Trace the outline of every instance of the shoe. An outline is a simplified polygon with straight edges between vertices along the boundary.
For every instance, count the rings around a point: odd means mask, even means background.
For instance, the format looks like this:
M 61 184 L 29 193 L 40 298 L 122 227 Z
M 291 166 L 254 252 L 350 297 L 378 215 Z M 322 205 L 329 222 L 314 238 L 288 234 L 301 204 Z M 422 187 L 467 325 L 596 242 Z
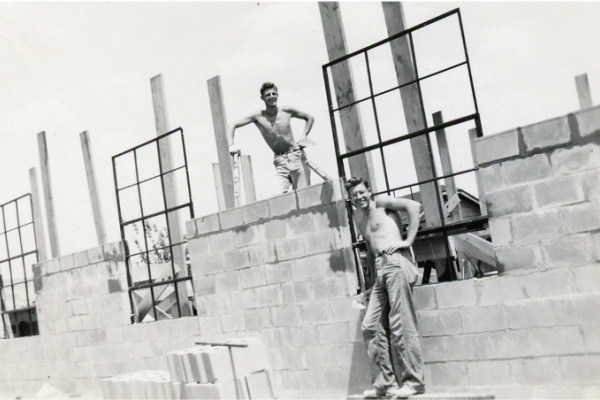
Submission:
M 397 398 L 404 399 L 409 397 L 413 395 L 421 394 L 425 393 L 425 388 L 422 386 L 414 386 L 404 385 L 399 389 L 390 389 L 387 393 L 393 398 Z
M 363 392 L 363 395 L 364 399 L 380 399 L 385 397 L 386 393 L 385 392 L 381 392 L 376 389 L 372 388 L 374 389 L 368 389 Z

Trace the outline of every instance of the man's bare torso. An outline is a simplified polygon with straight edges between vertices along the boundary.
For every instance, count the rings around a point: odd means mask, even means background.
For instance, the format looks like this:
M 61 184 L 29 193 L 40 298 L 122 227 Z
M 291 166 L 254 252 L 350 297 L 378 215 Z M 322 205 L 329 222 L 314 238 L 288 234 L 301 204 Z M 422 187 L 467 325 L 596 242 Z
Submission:
M 354 213 L 358 227 L 373 253 L 377 254 L 402 240 L 402 236 L 401 232 L 402 226 L 401 218 L 398 212 L 381 207 L 377 207 L 369 213 L 368 217 L 364 217 L 362 213 L 355 211 Z
M 265 141 L 274 153 L 282 153 L 297 147 L 297 145 L 293 135 L 290 122 L 291 114 L 285 110 L 285 107 L 279 107 L 275 116 L 268 115 L 266 111 L 259 111 L 254 118 L 254 123 L 260 131 Z

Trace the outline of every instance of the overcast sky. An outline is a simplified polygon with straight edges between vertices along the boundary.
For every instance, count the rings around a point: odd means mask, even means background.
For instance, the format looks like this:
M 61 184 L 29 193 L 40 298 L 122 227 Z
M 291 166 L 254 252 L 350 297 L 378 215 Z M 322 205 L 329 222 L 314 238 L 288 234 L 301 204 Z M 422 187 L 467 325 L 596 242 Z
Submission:
M 258 91 L 262 81 L 275 81 L 280 88 L 280 104 L 292 105 L 317 117 L 311 136 L 319 145 L 308 152 L 330 175 L 337 175 L 321 66 L 328 61 L 317 3 L 243 3 L 0 3 L 0 204 L 30 191 L 28 168 L 37 167 L 40 180 L 37 132 L 46 131 L 61 248 L 63 255 L 96 246 L 96 241 L 78 133 L 87 130 L 90 134 L 109 242 L 119 240 L 119 234 L 111 156 L 155 137 L 155 133 L 149 79 L 160 73 L 164 76 L 170 128 L 184 127 L 195 212 L 198 217 L 218 211 L 211 166 L 217 159 L 206 81 L 220 74 L 229 122 L 262 107 Z M 461 9 L 475 86 L 485 134 L 491 134 L 572 112 L 578 108 L 574 77 L 587 71 L 594 100 L 600 98 L 600 48 L 599 3 L 404 3 L 407 25 L 411 26 L 455 8 Z M 350 52 L 387 37 L 381 3 L 341 3 L 341 11 Z M 255 128 L 251 126 L 238 130 L 239 143 L 245 154 L 252 155 L 258 199 L 271 196 L 273 176 L 272 155 Z M 293 124 L 297 137 L 304 125 Z M 442 93 L 435 98 L 445 98 L 451 94 Z

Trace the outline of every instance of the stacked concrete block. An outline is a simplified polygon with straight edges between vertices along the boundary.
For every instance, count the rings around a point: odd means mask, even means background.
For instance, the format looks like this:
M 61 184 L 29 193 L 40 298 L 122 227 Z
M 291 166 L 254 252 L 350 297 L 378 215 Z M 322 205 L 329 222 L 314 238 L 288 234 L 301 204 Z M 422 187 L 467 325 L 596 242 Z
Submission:
M 103 399 L 173 399 L 175 394 L 171 380 L 168 372 L 159 370 L 146 370 L 128 374 L 104 379 L 102 383 Z

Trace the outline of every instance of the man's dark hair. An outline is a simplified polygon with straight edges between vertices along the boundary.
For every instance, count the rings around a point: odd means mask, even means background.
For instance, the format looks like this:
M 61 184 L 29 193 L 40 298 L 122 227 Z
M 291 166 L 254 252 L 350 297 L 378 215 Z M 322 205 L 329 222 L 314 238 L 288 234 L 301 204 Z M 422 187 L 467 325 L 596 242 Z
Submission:
M 262 84 L 260 91 L 261 97 L 267 89 L 275 88 L 275 90 L 278 90 L 277 86 L 274 83 L 270 82 L 266 82 Z
M 362 184 L 369 190 L 370 190 L 370 186 L 367 180 L 364 179 L 359 177 L 351 177 L 346 181 L 345 186 L 345 188 L 348 192 L 352 188 L 361 184 Z

